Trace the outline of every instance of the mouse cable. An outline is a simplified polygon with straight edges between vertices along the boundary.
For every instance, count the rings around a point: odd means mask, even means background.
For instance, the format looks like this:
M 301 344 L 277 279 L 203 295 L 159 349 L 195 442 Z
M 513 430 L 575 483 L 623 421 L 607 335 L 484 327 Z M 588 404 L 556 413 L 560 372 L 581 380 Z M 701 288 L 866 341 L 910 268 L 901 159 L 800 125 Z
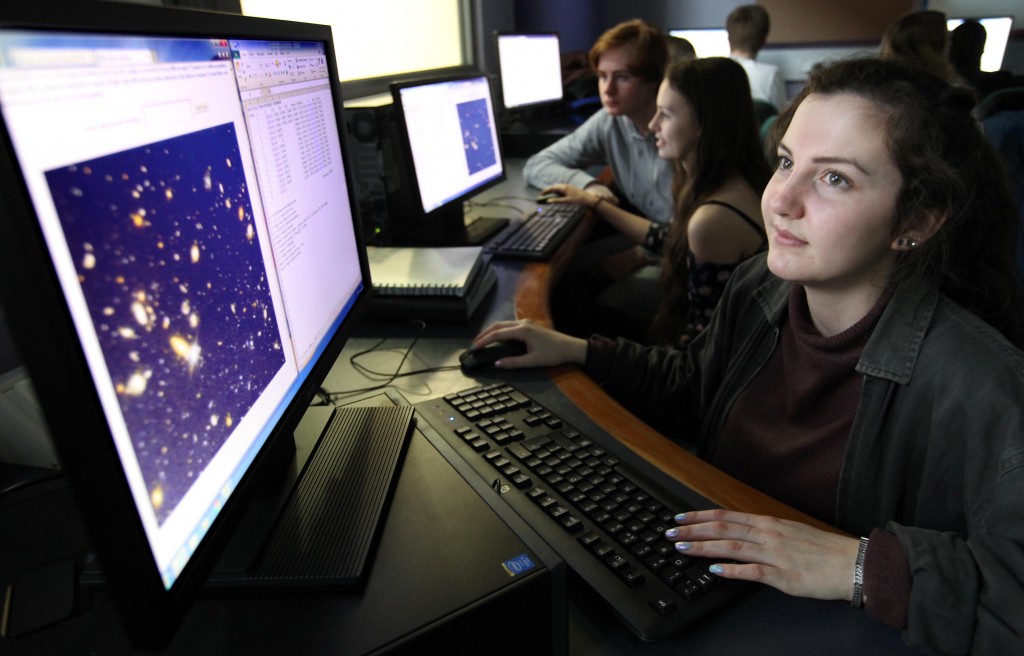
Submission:
M 421 374 L 460 369 L 459 365 L 447 365 L 404 372 L 401 370 L 427 325 L 423 320 L 409 320 L 418 327 L 411 342 L 406 348 L 399 363 L 394 372 L 384 372 L 376 371 L 360 363 L 357 359 L 363 356 L 377 351 L 386 340 L 391 339 L 395 335 L 387 335 L 368 348 L 356 353 L 349 357 L 349 363 L 353 368 L 367 376 L 380 376 L 388 378 L 385 382 L 379 384 L 355 389 L 336 391 L 329 391 L 322 387 L 318 389 L 316 396 L 322 401 L 321 405 L 333 405 L 335 400 L 348 395 L 376 390 L 388 387 L 398 378 Z
M 533 197 L 518 195 L 505 195 L 507 196 L 502 196 L 490 198 L 484 201 L 473 200 L 465 201 L 472 206 L 478 206 L 485 207 L 499 201 L 520 201 L 527 202 L 531 204 L 536 204 Z
M 504 201 L 519 201 L 528 202 L 535 206 L 536 204 L 533 198 L 518 196 L 504 196 L 491 199 L 484 202 L 476 201 L 465 201 L 465 212 L 468 213 L 475 209 L 493 207 L 507 209 L 518 212 L 521 219 L 533 212 L 532 208 L 524 209 L 521 207 L 503 202 Z

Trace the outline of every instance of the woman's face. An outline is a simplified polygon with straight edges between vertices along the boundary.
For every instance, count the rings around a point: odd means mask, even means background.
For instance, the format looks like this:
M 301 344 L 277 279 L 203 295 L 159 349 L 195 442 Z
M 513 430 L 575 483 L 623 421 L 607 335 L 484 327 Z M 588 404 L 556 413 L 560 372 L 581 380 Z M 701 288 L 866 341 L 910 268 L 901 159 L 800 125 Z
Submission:
M 654 117 L 651 121 L 649 127 L 656 137 L 656 142 L 659 158 L 669 160 L 695 161 L 698 143 L 701 132 L 695 113 L 690 103 L 669 84 L 668 80 L 663 80 L 657 93 L 657 110 Z
M 843 293 L 863 293 L 886 283 L 897 252 L 893 248 L 896 200 L 904 181 L 886 145 L 885 120 L 880 108 L 861 96 L 847 93 L 826 96 L 810 95 L 799 105 L 778 150 L 778 165 L 762 196 L 762 210 L 769 237 L 768 267 L 776 276 L 814 289 Z

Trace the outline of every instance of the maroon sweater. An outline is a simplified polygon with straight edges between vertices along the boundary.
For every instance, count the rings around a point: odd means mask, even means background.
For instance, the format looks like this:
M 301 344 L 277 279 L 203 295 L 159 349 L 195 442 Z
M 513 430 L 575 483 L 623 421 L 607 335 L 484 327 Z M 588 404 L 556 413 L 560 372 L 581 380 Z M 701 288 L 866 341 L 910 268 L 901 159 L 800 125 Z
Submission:
M 737 478 L 829 524 L 835 524 L 838 481 L 853 420 L 860 401 L 863 376 L 854 368 L 890 296 L 886 294 L 866 316 L 841 334 L 823 338 L 811 322 L 803 288 L 795 285 L 790 293 L 788 315 L 782 322 L 779 345 L 758 375 L 737 398 L 710 459 L 713 464 Z M 896 537 L 878 528 L 871 533 L 865 564 L 865 593 L 869 615 L 902 629 L 906 623 L 910 581 L 909 565 Z
M 885 304 L 879 302 L 869 314 L 845 331 L 830 337 L 822 337 L 811 323 L 803 287 L 794 286 L 790 294 L 788 316 L 782 321 L 779 344 L 768 361 L 735 402 L 711 458 L 717 467 L 782 501 L 830 524 L 834 524 L 838 483 L 850 429 L 860 400 L 863 377 L 854 368 Z

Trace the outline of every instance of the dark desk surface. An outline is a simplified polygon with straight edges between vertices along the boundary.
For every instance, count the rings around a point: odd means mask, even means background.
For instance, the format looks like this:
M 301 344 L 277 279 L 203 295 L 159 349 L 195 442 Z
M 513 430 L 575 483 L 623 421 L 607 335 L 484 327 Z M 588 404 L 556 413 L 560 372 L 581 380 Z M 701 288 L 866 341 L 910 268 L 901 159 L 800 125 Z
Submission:
M 655 645 L 640 644 L 586 590 L 573 590 L 570 608 L 570 653 L 575 654 L 669 654 L 684 649 L 689 653 L 803 653 L 862 654 L 908 653 L 897 632 L 839 601 L 828 602 L 796 598 L 766 587 L 683 632 L 677 640 L 667 640 Z M 545 370 L 492 372 L 471 377 L 456 369 L 396 379 L 391 387 L 414 403 L 498 379 L 512 382 L 588 434 L 607 433 L 612 439 L 611 450 L 627 460 L 645 459 L 656 466 L 655 480 L 685 499 L 697 494 L 720 506 L 794 519 L 833 529 L 725 475 L 656 432 L 619 405 L 577 367 L 565 366 Z M 489 304 L 470 325 L 429 325 L 419 337 L 402 371 L 457 366 L 458 356 L 481 328 L 497 320 L 527 317 L 551 326 L 547 301 L 550 287 L 590 228 L 586 223 L 549 263 L 529 263 L 493 259 L 499 285 Z M 364 376 L 353 369 L 348 358 L 388 335 L 383 349 L 360 357 L 361 365 L 380 372 L 394 372 L 417 330 L 412 324 L 364 324 L 357 330 L 323 385 L 331 392 L 379 384 L 385 377 Z M 511 216 L 508 204 L 527 206 L 532 196 L 519 174 L 522 161 L 511 161 L 509 180 L 484 194 L 482 200 L 500 199 L 501 206 L 480 206 L 475 212 L 485 216 Z
M 866 617 L 862 611 L 851 608 L 847 602 L 827 602 L 796 598 L 766 587 L 685 630 L 677 639 L 654 644 L 639 643 L 588 590 L 571 588 L 569 638 L 571 655 L 676 654 L 682 649 L 695 654 L 751 653 L 782 654 L 821 653 L 827 650 L 832 654 L 908 654 L 897 631 Z M 400 378 L 392 386 L 412 403 L 497 380 L 509 381 L 591 436 L 605 432 L 549 379 L 547 373 L 539 370 L 500 372 L 471 378 L 457 370 Z M 333 391 L 359 386 L 360 375 L 352 370 L 347 358 L 371 346 L 384 334 L 393 335 L 380 351 L 360 357 L 360 364 L 379 371 L 394 371 L 415 332 L 414 328 L 380 324 L 365 324 L 351 341 L 326 381 L 326 389 Z M 419 338 L 403 370 L 443 367 L 457 363 L 457 358 L 479 326 L 429 326 Z M 666 473 L 655 481 L 685 499 L 689 493 Z M 627 460 L 639 457 L 622 442 L 613 453 Z M 372 378 L 364 380 L 363 385 L 376 384 Z

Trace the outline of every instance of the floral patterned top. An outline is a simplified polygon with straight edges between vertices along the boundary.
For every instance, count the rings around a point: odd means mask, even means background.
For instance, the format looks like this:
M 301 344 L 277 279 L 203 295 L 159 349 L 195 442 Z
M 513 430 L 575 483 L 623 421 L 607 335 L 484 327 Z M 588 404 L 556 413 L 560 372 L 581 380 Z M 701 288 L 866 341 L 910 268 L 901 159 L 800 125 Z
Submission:
M 723 264 L 699 261 L 692 251 L 688 250 L 686 258 L 688 271 L 688 308 L 689 320 L 680 341 L 685 342 L 698 334 L 708 323 L 722 295 L 729 277 L 742 260 L 732 263 Z M 645 242 L 645 247 L 652 251 L 661 254 L 669 225 L 652 223 Z M 732 210 L 760 234 L 763 242 L 757 251 L 763 250 L 767 244 L 767 239 L 764 229 L 753 219 L 731 204 L 716 200 L 710 200 L 703 204 L 719 205 Z

